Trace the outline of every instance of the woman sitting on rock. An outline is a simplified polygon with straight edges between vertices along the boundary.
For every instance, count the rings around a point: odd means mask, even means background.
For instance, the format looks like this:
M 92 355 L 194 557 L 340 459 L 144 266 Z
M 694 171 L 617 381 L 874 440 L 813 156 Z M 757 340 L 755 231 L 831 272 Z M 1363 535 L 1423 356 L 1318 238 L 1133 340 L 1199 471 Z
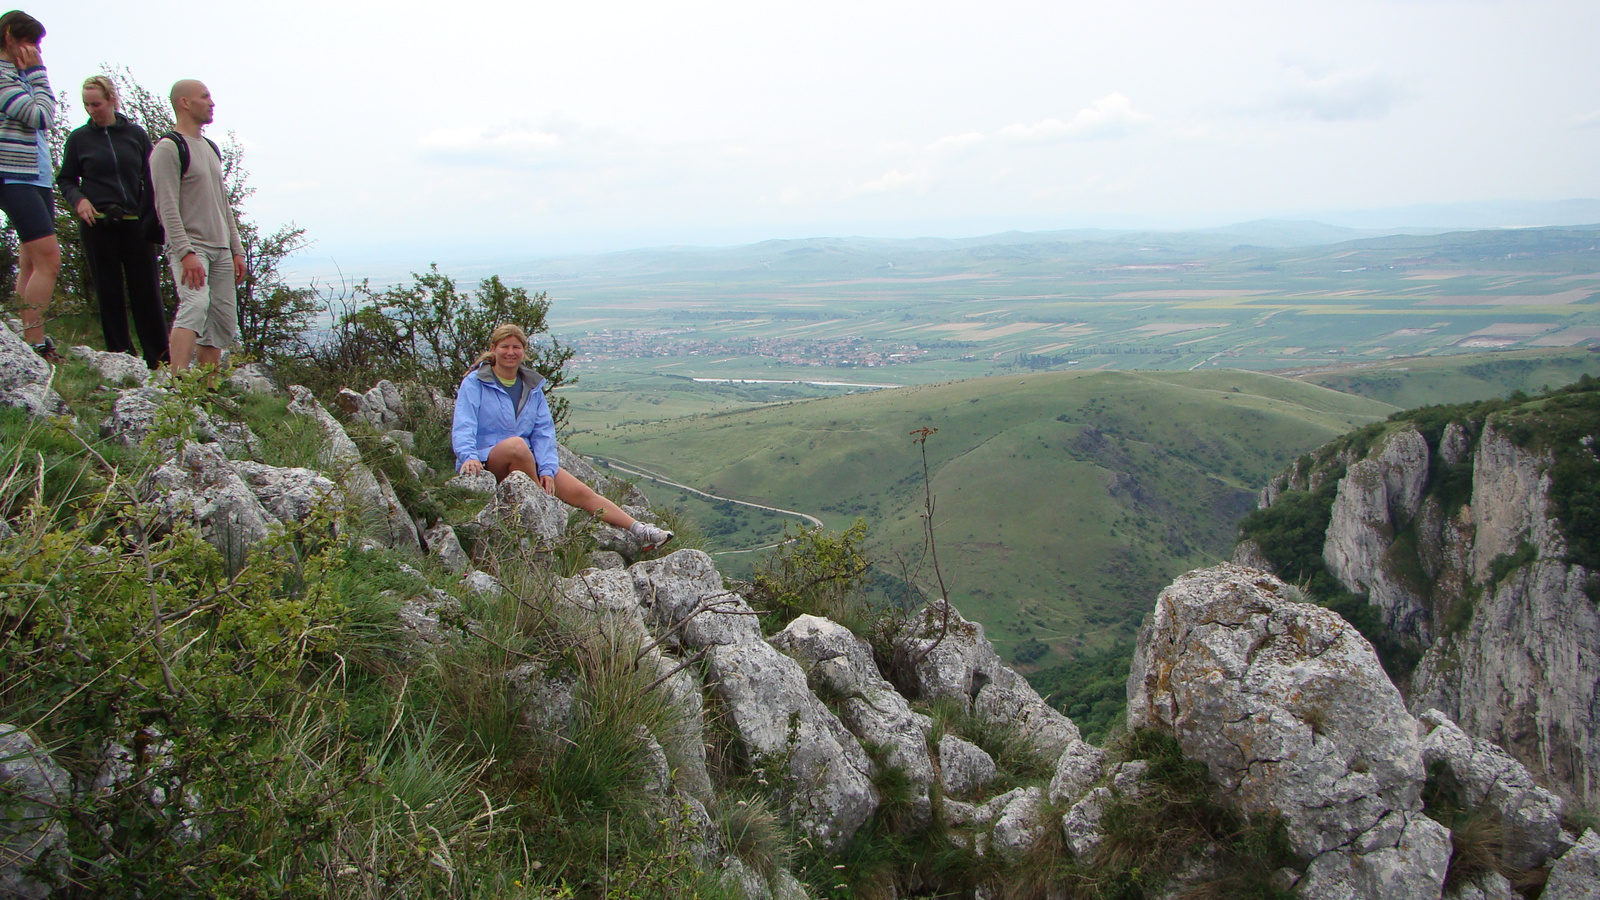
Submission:
M 476 474 L 486 469 L 501 481 L 514 471 L 525 472 L 547 492 L 567 504 L 589 512 L 599 512 L 605 523 L 629 532 L 646 552 L 664 545 L 674 537 L 672 532 L 638 521 L 559 466 L 553 418 L 542 389 L 544 379 L 533 368 L 523 365 L 528 341 L 524 330 L 514 324 L 501 324 L 490 335 L 490 348 L 481 355 L 477 366 L 465 376 L 457 392 L 451 442 L 461 474 Z

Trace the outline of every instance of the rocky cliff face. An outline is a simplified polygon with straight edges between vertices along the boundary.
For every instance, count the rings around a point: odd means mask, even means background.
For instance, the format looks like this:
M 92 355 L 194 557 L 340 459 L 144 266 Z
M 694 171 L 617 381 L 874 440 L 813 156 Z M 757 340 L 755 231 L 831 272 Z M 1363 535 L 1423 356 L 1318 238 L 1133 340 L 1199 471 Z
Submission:
M 1464 407 L 1441 426 L 1437 418 L 1392 422 L 1365 447 L 1347 439 L 1275 479 L 1260 499 L 1263 513 L 1248 521 L 1239 559 L 1267 564 L 1289 578 L 1317 581 L 1319 563 L 1331 589 L 1348 591 L 1380 615 L 1382 633 L 1416 663 L 1391 665 L 1414 713 L 1439 709 L 1472 735 L 1502 745 L 1546 783 L 1588 807 L 1600 803 L 1600 634 L 1592 572 L 1575 559 L 1571 537 L 1582 522 L 1574 501 L 1563 523 L 1557 497 L 1573 488 L 1554 483 L 1558 463 L 1580 471 L 1595 460 L 1584 407 L 1591 390 L 1562 395 L 1572 406 L 1500 404 L 1500 410 Z M 1327 521 L 1316 560 L 1287 548 L 1280 529 L 1293 519 L 1313 532 L 1321 514 Z

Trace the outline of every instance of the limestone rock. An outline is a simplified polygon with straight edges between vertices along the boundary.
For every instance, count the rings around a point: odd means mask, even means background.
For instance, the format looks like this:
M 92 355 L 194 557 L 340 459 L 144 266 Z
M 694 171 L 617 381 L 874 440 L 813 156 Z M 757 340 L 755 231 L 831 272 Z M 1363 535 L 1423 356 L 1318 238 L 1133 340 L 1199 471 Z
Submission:
M 1471 879 L 1450 895 L 1450 900 L 1518 900 L 1521 896 L 1506 877 L 1494 871 L 1489 871 Z
M 968 796 L 980 790 L 995 777 L 997 770 L 993 759 L 979 747 L 954 735 L 946 734 L 941 737 L 938 746 L 938 751 L 942 781 L 947 794 L 958 796 Z
M 591 567 L 604 570 L 625 568 L 627 564 L 622 555 L 613 551 L 598 550 L 591 552 L 589 559 Z
M 164 517 L 173 522 L 186 521 L 194 525 L 206 539 L 236 566 L 242 566 L 250 546 L 269 536 L 274 520 L 216 443 L 188 443 L 177 456 L 150 473 L 143 486 L 143 493 L 157 502 Z
M 991 845 L 997 856 L 1007 862 L 1016 863 L 1045 836 L 1047 828 L 1044 812 L 1044 791 L 1032 786 L 1017 793 L 998 816 L 994 824 Z
M 315 471 L 304 468 L 280 468 L 246 460 L 238 460 L 230 463 L 270 515 L 284 524 L 304 522 L 318 508 L 336 515 L 343 507 L 343 493 L 334 482 Z
M 446 482 L 446 487 L 456 488 L 473 494 L 488 495 L 495 494 L 497 482 L 493 474 L 486 470 L 475 474 L 459 474 Z
M 1317 856 L 1308 867 L 1296 893 L 1305 900 L 1414 900 L 1440 898 L 1451 847 L 1449 832 L 1444 826 L 1423 815 L 1409 817 L 1393 844 L 1380 847 L 1361 846 L 1327 851 Z
M 503 589 L 503 585 L 497 578 L 484 572 L 472 569 L 463 575 L 461 582 L 470 592 L 480 596 L 493 598 L 499 596 Z
M 1370 602 L 1384 611 L 1387 622 L 1396 633 L 1416 636 L 1428 620 L 1429 607 L 1414 585 L 1387 564 L 1387 554 L 1397 532 L 1412 521 L 1419 509 L 1430 469 L 1430 455 L 1426 439 L 1412 426 L 1387 437 L 1377 452 L 1350 465 L 1344 478 L 1339 481 L 1322 555 L 1330 571 L 1349 592 L 1370 595 Z
M 388 547 L 420 553 L 421 545 L 415 524 L 399 499 L 388 479 L 382 472 L 374 472 L 363 463 L 358 448 L 341 426 L 317 401 L 309 389 L 299 385 L 290 385 L 292 399 L 287 408 L 290 413 L 307 417 L 321 432 L 324 439 L 319 458 L 325 470 L 342 483 L 349 503 L 357 510 L 363 512 L 366 525 Z
M 708 554 L 694 550 L 681 550 L 660 558 L 635 564 L 627 570 L 634 583 L 636 595 L 650 625 L 660 633 L 676 628 L 677 644 L 696 650 L 718 645 L 761 642 L 759 623 L 743 597 L 723 587 L 721 576 Z
M 280 391 L 276 382 L 259 362 L 236 367 L 229 377 L 228 382 L 234 389 L 243 394 L 275 394 Z
M 404 414 L 404 399 L 397 386 L 385 379 L 363 394 L 354 392 L 347 388 L 341 390 L 336 398 L 338 405 L 356 421 L 364 422 L 380 433 L 399 427 Z
M 1130 728 L 1153 727 L 1176 736 L 1186 757 L 1204 762 L 1227 800 L 1248 813 L 1281 813 L 1295 852 L 1316 859 L 1307 877 L 1320 885 L 1355 885 L 1359 897 L 1362 886 L 1403 885 L 1414 897 L 1439 896 L 1450 849 L 1447 832 L 1421 814 L 1420 794 L 1424 777 L 1417 727 L 1364 638 L 1330 610 L 1290 601 L 1288 585 L 1258 571 L 1225 564 L 1183 575 L 1162 592 L 1137 641 L 1128 692 Z
M 1068 745 L 1057 761 L 1056 770 L 1048 789 L 1048 797 L 1052 803 L 1061 804 L 1076 800 L 1100 779 L 1104 771 L 1106 751 L 1080 740 Z
M 45 898 L 63 883 L 69 858 L 66 832 L 56 820 L 56 812 L 70 802 L 70 777 L 27 732 L 8 724 L 0 724 L 0 897 Z
M 1528 770 L 1490 742 L 1469 737 L 1439 711 L 1433 709 L 1418 718 L 1428 733 L 1421 746 L 1425 766 L 1443 763 L 1446 784 L 1467 806 L 1492 808 L 1502 828 L 1505 863 L 1520 870 L 1540 866 L 1556 850 L 1562 840 L 1563 800 L 1536 784 Z
M 764 641 L 758 639 L 738 644 L 712 644 L 705 657 L 712 690 L 720 700 L 726 719 L 755 769 L 773 768 L 782 780 L 781 791 L 788 798 L 789 820 L 813 843 L 830 850 L 839 850 L 871 816 L 879 802 L 870 778 L 871 764 L 855 737 L 809 690 L 801 666 Z
M 1551 867 L 1548 880 L 1541 895 L 1541 900 L 1600 900 L 1600 836 L 1590 829 L 1586 829 L 1575 846 L 1562 855 Z
M 515 471 L 497 486 L 493 501 L 473 520 L 481 525 L 524 540 L 531 538 L 548 545 L 558 540 L 565 531 L 569 507 L 549 494 L 533 479 L 523 472 Z
M 400 624 L 411 637 L 419 650 L 424 651 L 445 643 L 447 639 L 441 620 L 441 613 L 452 614 L 459 612 L 460 604 L 447 594 L 436 589 L 427 588 L 401 601 L 398 613 Z M 390 596 L 394 592 L 384 592 Z
M 843 699 L 836 703 L 841 720 L 860 741 L 885 749 L 884 762 L 903 771 L 915 787 L 914 805 L 920 809 L 917 817 L 931 821 L 932 810 L 929 789 L 936 777 L 928 752 L 927 737 L 933 723 L 927 717 L 912 711 L 907 701 L 880 675 L 867 643 L 843 626 L 821 617 L 804 615 L 796 617 L 785 629 L 772 637 L 771 644 L 799 661 L 811 684 Z
M 1087 859 L 1105 838 L 1101 830 L 1101 823 L 1106 807 L 1115 797 L 1109 787 L 1097 787 L 1087 793 L 1076 802 L 1062 818 L 1062 827 L 1068 848 L 1077 859 Z
M 952 606 L 935 602 L 921 612 L 912 630 L 900 640 L 900 652 L 916 662 L 911 673 L 918 698 L 924 700 L 951 699 L 972 710 L 981 720 L 1012 727 L 1044 762 L 1053 763 L 1063 750 L 1081 736 L 1072 721 L 1047 704 L 1023 677 L 1004 665 L 989 643 L 980 624 L 964 619 Z
M 439 560 L 447 570 L 457 574 L 465 573 L 471 566 L 471 562 L 461 545 L 454 529 L 448 524 L 441 522 L 425 532 L 423 538 L 430 554 Z
M 143 360 L 125 353 L 117 353 L 98 351 L 90 347 L 81 345 L 68 348 L 68 355 L 85 360 L 100 373 L 102 378 L 115 384 L 121 384 L 130 379 L 136 384 L 143 385 L 149 378 L 151 372 Z
M 37 416 L 66 415 L 69 411 L 59 395 L 51 387 L 53 369 L 49 363 L 37 354 L 21 336 L 7 328 L 0 330 L 0 405 L 20 407 Z

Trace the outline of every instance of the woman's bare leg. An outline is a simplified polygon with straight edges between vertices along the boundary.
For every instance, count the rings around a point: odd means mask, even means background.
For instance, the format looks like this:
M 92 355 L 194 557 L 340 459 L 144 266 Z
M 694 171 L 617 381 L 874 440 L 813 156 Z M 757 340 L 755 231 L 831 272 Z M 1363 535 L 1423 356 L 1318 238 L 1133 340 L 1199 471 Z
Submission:
M 61 255 L 58 240 L 53 234 L 20 245 L 15 293 L 21 301 L 21 315 L 24 325 L 24 337 L 31 345 L 43 342 L 43 317 L 50 304 L 61 263 Z
M 495 476 L 497 481 L 503 481 L 513 471 L 522 471 L 538 482 L 537 463 L 526 441 L 519 437 L 508 437 L 493 447 L 484 463 L 485 467 Z
M 555 479 L 555 496 L 567 504 L 592 513 L 599 511 L 604 522 L 615 527 L 627 530 L 637 521 L 625 512 L 612 501 L 599 494 L 565 470 L 558 470 Z

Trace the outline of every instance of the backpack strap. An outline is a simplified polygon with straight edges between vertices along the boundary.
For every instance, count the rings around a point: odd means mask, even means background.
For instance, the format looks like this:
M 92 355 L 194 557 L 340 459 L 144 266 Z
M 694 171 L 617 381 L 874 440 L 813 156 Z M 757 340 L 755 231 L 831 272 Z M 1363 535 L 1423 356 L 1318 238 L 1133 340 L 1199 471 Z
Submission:
M 174 141 L 178 152 L 180 164 L 180 178 L 186 174 L 190 164 L 190 152 L 187 142 L 180 133 L 174 130 L 163 134 L 161 140 L 169 139 Z M 219 146 L 209 138 L 201 136 L 203 140 L 212 148 L 220 162 L 222 156 Z

